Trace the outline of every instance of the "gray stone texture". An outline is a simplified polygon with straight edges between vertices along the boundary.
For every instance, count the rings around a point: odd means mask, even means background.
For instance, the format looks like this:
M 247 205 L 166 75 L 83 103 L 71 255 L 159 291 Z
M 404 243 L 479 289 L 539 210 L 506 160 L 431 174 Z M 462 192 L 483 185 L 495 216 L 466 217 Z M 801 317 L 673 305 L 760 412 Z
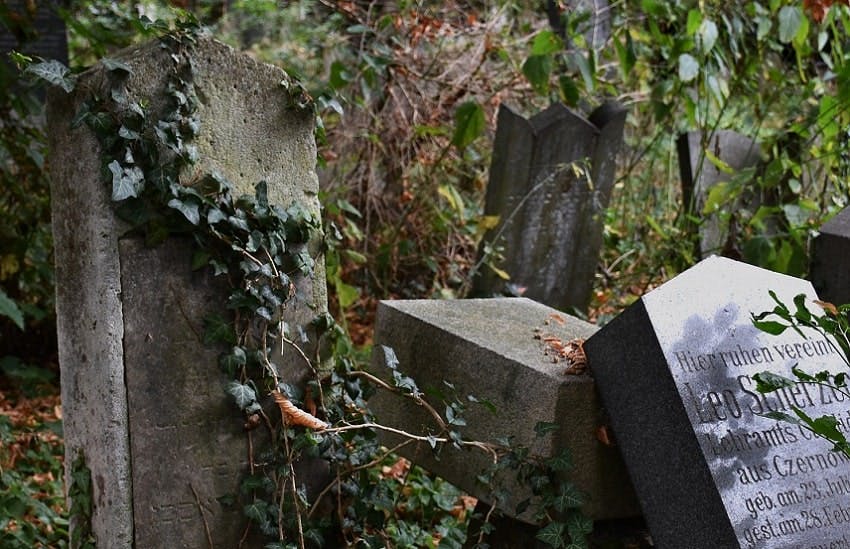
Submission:
M 500 108 L 484 214 L 501 218 L 498 226 L 486 234 L 483 243 L 504 248 L 504 261 L 494 263 L 511 276 L 510 282 L 525 289 L 524 296 L 563 310 L 575 309 L 584 310 L 588 305 L 602 241 L 603 213 L 609 201 L 614 182 L 617 155 L 622 146 L 626 111 L 616 103 L 607 103 L 593 111 L 589 120 L 558 103 L 527 120 L 503 104 Z M 485 296 L 500 292 L 505 282 L 485 265 L 475 281 L 474 293 Z M 585 171 L 583 175 L 578 175 L 574 167 Z
M 233 523 L 222 519 L 230 515 L 213 500 L 234 488 L 247 462 L 246 436 L 238 436 L 242 420 L 223 389 L 216 358 L 220 349 L 207 349 L 198 340 L 202 314 L 227 297 L 220 287 L 190 270 L 188 248 L 183 244 L 169 244 L 160 249 L 146 249 L 133 239 L 123 239 L 127 228 L 112 214 L 109 185 L 102 177 L 99 145 L 87 127 L 70 128 L 80 104 L 93 94 L 107 95 L 106 69 L 98 65 L 82 75 L 75 91 L 70 96 L 54 90 L 49 96 L 48 113 L 57 292 L 56 300 L 67 464 L 79 453 L 85 454 L 94 482 L 93 530 L 99 547 L 207 547 L 201 508 L 217 547 L 234 547 L 239 539 Z M 237 186 L 236 194 L 252 193 L 255 182 L 267 180 L 270 200 L 285 207 L 294 200 L 319 213 L 312 112 L 288 109 L 287 75 L 278 69 L 258 63 L 220 43 L 202 37 L 192 47 L 201 126 L 198 172 L 218 171 Z M 154 112 L 160 104 L 170 59 L 156 42 L 116 55 L 134 70 L 126 85 L 132 98 L 149 98 Z M 320 260 L 314 283 L 303 280 L 296 282 L 313 305 L 288 311 L 287 321 L 302 324 L 327 307 L 324 275 Z M 282 377 L 289 380 L 304 371 L 295 360 L 282 359 Z
M 381 302 L 378 310 L 372 371 L 386 379 L 382 344 L 394 349 L 402 371 L 415 379 L 421 390 L 435 389 L 448 393 L 443 381 L 453 384 L 462 400 L 469 394 L 495 404 L 495 414 L 482 405 L 469 403 L 462 432 L 466 438 L 490 442 L 511 435 L 516 444 L 527 446 L 537 455 L 550 456 L 568 448 L 574 464 L 568 478 L 589 497 L 583 511 L 593 518 L 629 517 L 637 513 L 635 498 L 617 450 L 598 441 L 595 431 L 604 423 L 592 381 L 587 375 L 565 375 L 566 362 L 555 363 L 536 335 L 553 335 L 566 343 L 572 339 L 589 337 L 596 329 L 591 325 L 523 297 L 450 301 L 418 300 Z M 476 477 L 489 468 L 491 461 L 483 452 L 443 448 L 437 461 L 427 443 L 401 448 L 401 454 L 483 500 L 492 503 L 491 490 L 476 481 Z M 381 391 L 369 403 L 383 423 L 415 433 L 434 426 L 432 418 L 409 400 Z M 527 486 L 517 486 L 512 473 L 503 478 L 511 499 L 498 503 L 501 510 L 515 517 L 515 505 L 530 494 Z M 536 437 L 534 427 L 540 421 L 558 423 L 558 430 L 543 437 Z M 432 397 L 428 398 L 442 414 L 444 406 Z M 562 326 L 553 315 L 565 322 Z
M 810 269 L 810 278 L 819 296 L 824 300 L 837 304 L 844 304 L 850 302 L 850 208 L 845 208 L 821 226 L 818 236 L 813 241 L 812 245 Z
M 850 485 L 840 479 L 850 474 L 850 461 L 831 451 L 831 444 L 813 438 L 797 426 L 768 419 L 758 414 L 774 410 L 790 412 L 793 404 L 811 415 L 834 414 L 846 423 L 850 407 L 846 398 L 812 387 L 796 387 L 765 396 L 756 393 L 753 375 L 764 370 L 789 377 L 795 363 L 808 372 L 845 370 L 839 355 L 824 344 L 816 354 L 818 335 L 805 340 L 790 329 L 777 338 L 754 328 L 749 315 L 773 309 L 775 304 L 768 294 L 771 289 L 793 309 L 793 296 L 804 293 L 813 311 L 815 294 L 810 283 L 721 257 L 710 257 L 646 295 L 585 342 L 588 363 L 606 409 L 656 547 L 702 549 L 742 547 L 785 548 L 829 544 L 850 535 L 850 526 L 833 513 L 850 505 Z M 819 515 L 825 526 L 828 514 L 831 527 L 814 528 L 811 512 Z
M 692 131 L 681 135 L 677 142 L 678 153 L 685 211 L 690 212 L 701 218 L 699 248 L 700 257 L 723 253 L 729 233 L 729 226 L 723 226 L 717 214 L 712 213 L 703 216 L 702 212 L 708 196 L 712 188 L 719 183 L 731 181 L 735 174 L 729 174 L 722 171 L 705 156 L 706 148 L 716 157 L 727 164 L 736 172 L 757 166 L 761 159 L 761 152 L 759 144 L 748 137 L 730 130 L 717 130 L 703 143 L 704 134 L 699 131 Z M 757 207 L 754 198 L 745 193 L 734 205 L 729 206 L 733 211 L 741 207 Z

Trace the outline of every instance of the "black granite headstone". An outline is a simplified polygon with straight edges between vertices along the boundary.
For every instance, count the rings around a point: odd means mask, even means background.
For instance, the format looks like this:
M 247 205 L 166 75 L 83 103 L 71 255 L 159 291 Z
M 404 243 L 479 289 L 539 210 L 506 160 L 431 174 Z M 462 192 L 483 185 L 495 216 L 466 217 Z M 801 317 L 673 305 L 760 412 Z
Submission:
M 818 294 L 822 299 L 837 304 L 842 304 L 850 302 L 850 208 L 845 208 L 822 226 L 819 235 L 813 240 L 810 269 L 810 278 Z
M 850 426 L 850 398 L 819 386 L 797 386 L 764 396 L 756 391 L 753 375 L 766 370 L 792 378 L 791 369 L 797 363 L 804 371 L 846 370 L 839 353 L 816 333 L 805 339 L 791 330 L 773 337 L 754 328 L 750 314 L 773 309 L 770 289 L 793 308 L 793 297 L 801 293 L 816 299 L 811 283 L 724 258 L 711 257 L 646 295 L 587 341 L 583 347 L 656 546 L 663 549 L 792 548 L 850 547 L 850 459 L 799 426 L 768 419 L 759 414 L 774 410 L 789 412 L 794 405 L 813 417 L 833 413 L 844 426 Z

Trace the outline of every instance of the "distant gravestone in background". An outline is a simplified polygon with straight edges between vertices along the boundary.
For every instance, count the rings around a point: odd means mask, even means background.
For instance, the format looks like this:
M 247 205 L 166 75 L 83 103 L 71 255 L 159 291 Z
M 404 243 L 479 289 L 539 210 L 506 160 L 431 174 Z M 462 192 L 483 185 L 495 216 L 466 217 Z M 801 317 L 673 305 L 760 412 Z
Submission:
M 485 216 L 499 216 L 499 225 L 485 235 L 479 255 L 486 255 L 488 246 L 504 248 L 504 260 L 494 264 L 509 275 L 511 284 L 526 289 L 522 295 L 556 308 L 585 310 L 588 305 L 602 241 L 603 213 L 609 201 L 614 182 L 617 155 L 622 145 L 626 111 L 616 103 L 608 103 L 596 109 L 588 120 L 561 104 L 555 104 L 529 119 L 522 117 L 503 104 L 500 109 L 486 199 Z M 473 294 L 483 296 L 502 293 L 506 281 L 485 264 L 475 279 Z
M 850 302 L 850 208 L 845 208 L 828 221 L 820 228 L 819 235 L 814 238 L 812 245 L 810 272 L 811 281 L 821 299 L 838 305 Z
M 615 438 L 628 468 L 654 542 L 660 548 L 716 549 L 733 547 L 771 549 L 799 547 L 839 547 L 850 539 L 850 459 L 799 427 L 756 415 L 777 410 L 794 414 L 789 407 L 796 406 L 812 417 L 834 413 L 844 427 L 850 424 L 850 398 L 813 385 L 797 386 L 767 395 L 756 393 L 753 375 L 764 370 L 789 377 L 795 363 L 806 372 L 846 370 L 839 354 L 818 335 L 805 340 L 791 329 L 776 337 L 758 331 L 751 323 L 750 314 L 774 309 L 768 289 L 793 308 L 793 296 L 804 292 L 810 301 L 817 298 L 810 283 L 721 257 L 711 257 L 649 293 L 589 339 L 584 345 L 590 369 L 611 420 Z
M 588 496 L 582 511 L 594 520 L 637 516 L 637 505 L 617 449 L 598 441 L 596 431 L 604 422 L 590 375 L 565 375 L 566 362 L 554 360 L 555 352 L 543 340 L 549 337 L 564 344 L 576 338 L 587 338 L 597 329 L 592 325 L 525 298 L 498 298 L 494 299 L 381 301 L 376 319 L 373 372 L 388 378 L 382 344 L 394 349 L 400 369 L 413 377 L 422 391 L 449 391 L 443 382 L 451 383 L 464 403 L 468 394 L 492 404 L 495 412 L 480 404 L 468 403 L 462 432 L 466 438 L 488 442 L 509 438 L 540 456 L 554 456 L 566 448 L 573 464 L 567 474 L 571 482 Z M 478 498 L 493 505 L 492 489 L 477 482 L 476 478 L 488 470 L 493 460 L 485 452 L 445 448 L 436 460 L 428 444 L 399 448 L 399 453 Z M 421 407 L 395 395 L 380 392 L 368 403 L 383 424 L 419 434 L 434 421 Z M 529 488 L 520 484 L 508 472 L 506 495 L 497 505 L 507 516 L 516 517 L 516 505 L 531 495 Z M 558 429 L 539 438 L 534 433 L 538 421 L 558 424 Z M 440 400 L 430 399 L 431 403 L 441 410 Z
M 103 180 L 99 144 L 87 126 L 71 127 L 71 121 L 90 94 L 108 95 L 108 79 L 103 65 L 81 74 L 79 84 L 71 96 L 52 89 L 48 99 L 48 134 L 50 138 L 53 221 L 56 261 L 56 301 L 67 470 L 80 454 L 84 455 L 93 480 L 93 529 L 99 547 L 208 547 L 206 527 L 216 549 L 237 547 L 245 524 L 238 487 L 243 473 L 247 471 L 248 447 L 242 419 L 223 388 L 228 381 L 216 362 L 220 350 L 202 345 L 203 317 L 228 296 L 221 280 L 191 269 L 191 246 L 178 238 L 150 250 L 140 238 L 124 234 L 127 228 L 113 213 L 108 183 Z M 319 214 L 312 111 L 288 109 L 289 96 L 283 85 L 290 78 L 277 68 L 257 62 L 212 39 L 198 38 L 191 48 L 201 130 L 195 141 L 202 159 L 193 169 L 206 173 L 217 171 L 235 184 L 234 195 L 253 194 L 256 182 L 267 180 L 270 202 L 286 207 L 294 201 Z M 169 52 L 155 42 L 114 56 L 132 68 L 126 87 L 136 99 L 149 99 L 154 116 L 165 95 Z M 288 309 L 285 321 L 303 325 L 326 308 L 325 280 L 319 259 L 314 280 L 296 279 L 299 291 L 311 304 Z M 304 373 L 290 348 L 280 361 L 283 378 L 296 381 Z
M 719 169 L 705 154 L 706 149 L 736 172 L 757 166 L 760 161 L 760 148 L 758 143 L 748 137 L 729 130 L 719 130 L 712 133 L 706 144 L 702 143 L 703 133 L 698 131 L 689 132 L 680 136 L 677 144 L 684 205 L 685 210 L 701 217 L 706 200 L 712 188 L 719 183 L 729 181 L 735 176 Z M 721 221 L 716 214 L 707 214 L 699 228 L 700 239 L 699 252 L 701 257 L 723 253 L 729 235 L 729 227 L 721 225 Z M 744 206 L 748 198 L 745 194 L 737 205 Z
M 35 1 L 19 0 L 4 0 L 5 6 L 0 9 L 8 12 L 9 21 L 14 21 L 14 28 L 8 28 L 0 23 L 0 54 L 3 63 L 8 61 L 6 54 L 10 51 L 15 50 L 28 55 L 34 55 L 49 59 L 55 59 L 65 64 L 68 63 L 67 29 L 64 22 L 58 14 L 57 9 L 66 3 L 58 0 L 39 0 Z
M 604 47 L 611 35 L 611 9 L 608 0 L 569 0 L 566 7 L 563 2 L 555 0 L 547 0 L 546 5 L 547 14 L 551 26 L 562 38 L 566 38 L 566 27 L 562 18 L 567 12 L 571 17 L 580 16 L 585 19 L 578 25 L 577 30 L 582 33 L 588 46 L 598 50 Z

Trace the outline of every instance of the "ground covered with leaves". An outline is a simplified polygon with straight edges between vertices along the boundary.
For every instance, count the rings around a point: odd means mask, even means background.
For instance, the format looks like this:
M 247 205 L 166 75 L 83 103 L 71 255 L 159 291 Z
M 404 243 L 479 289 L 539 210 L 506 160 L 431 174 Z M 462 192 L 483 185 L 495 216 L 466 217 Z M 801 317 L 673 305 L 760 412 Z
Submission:
M 65 509 L 63 474 L 62 414 L 59 396 L 55 390 L 40 394 L 27 393 L 18 389 L 5 388 L 0 394 L 0 546 L 5 548 L 66 547 L 68 533 L 67 513 Z

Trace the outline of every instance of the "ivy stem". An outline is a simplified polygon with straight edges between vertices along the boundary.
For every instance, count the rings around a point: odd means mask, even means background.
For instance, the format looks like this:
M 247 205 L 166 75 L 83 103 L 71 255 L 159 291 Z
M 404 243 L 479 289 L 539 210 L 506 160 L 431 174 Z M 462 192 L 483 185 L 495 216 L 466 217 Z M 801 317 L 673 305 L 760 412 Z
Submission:
M 411 444 L 414 440 L 406 440 L 398 444 L 382 453 L 381 455 L 369 462 L 352 468 L 345 472 L 349 475 L 358 471 L 376 466 L 388 456 L 394 453 L 405 446 Z M 338 473 L 336 478 L 325 486 L 316 497 L 310 509 L 307 514 L 307 518 L 310 519 L 317 508 L 322 499 L 333 486 L 340 484 L 341 480 Z
M 461 440 L 457 441 L 444 437 L 425 436 L 412 434 L 402 430 L 379 424 L 373 423 L 362 423 L 364 424 L 345 425 L 338 427 L 332 427 L 318 432 L 323 433 L 336 433 L 355 430 L 368 429 L 375 429 L 384 431 L 399 435 L 412 440 L 431 443 L 453 443 L 464 446 L 477 448 L 489 454 L 492 458 L 494 463 L 498 463 L 498 450 L 502 447 L 492 444 L 479 441 L 473 441 Z
M 440 414 L 426 401 L 415 394 L 401 391 L 397 388 L 391 386 L 379 378 L 365 371 L 358 370 L 349 372 L 348 375 L 355 377 L 362 377 L 374 384 L 393 393 L 401 395 L 411 399 L 424 408 L 430 413 L 443 431 L 449 428 Z

